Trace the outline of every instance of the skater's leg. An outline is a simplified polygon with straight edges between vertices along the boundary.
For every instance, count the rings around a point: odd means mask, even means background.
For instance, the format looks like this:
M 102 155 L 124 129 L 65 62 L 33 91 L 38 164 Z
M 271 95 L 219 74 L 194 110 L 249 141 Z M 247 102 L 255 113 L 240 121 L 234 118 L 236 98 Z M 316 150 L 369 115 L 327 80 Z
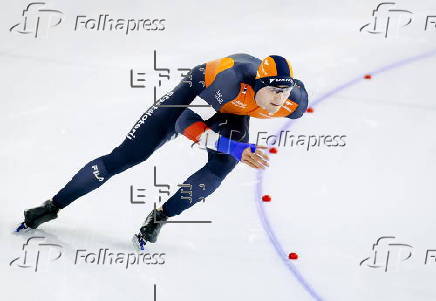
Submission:
M 92 161 L 79 171 L 69 183 L 56 195 L 56 200 L 58 196 L 62 200 L 73 200 L 86 193 L 87 190 L 100 186 L 92 184 L 100 179 L 101 184 L 108 179 L 107 174 L 108 174 L 104 160 L 104 156 Z M 48 200 L 40 206 L 26 210 L 24 213 L 25 221 L 15 230 L 18 232 L 27 228 L 37 228 L 40 224 L 51 220 L 57 218 L 59 209 L 63 208 L 69 204 L 64 201 L 57 204 L 52 200 Z M 113 160 L 121 155 L 116 153 L 124 148 L 120 147 L 107 156 Z M 161 142 L 158 147 L 162 146 L 166 141 L 172 139 L 172 135 L 168 135 L 168 137 Z M 91 167 L 94 178 L 89 179 L 91 172 L 88 167 Z M 104 169 L 100 175 L 102 165 Z M 126 153 L 122 156 L 126 157 Z
M 160 208 L 152 210 L 140 228 L 139 233 L 134 235 L 132 239 L 135 246 L 140 250 L 144 250 L 144 245 L 148 242 L 156 242 L 161 228 L 166 222 L 168 218 L 179 214 L 196 203 L 202 200 L 212 193 L 218 187 L 229 172 L 234 168 L 237 163 L 236 159 L 229 155 L 216 152 L 212 150 L 209 153 L 209 159 L 206 165 L 188 178 L 184 183 L 191 186 L 189 198 L 183 193 L 181 188 Z
M 208 150 L 208 161 L 205 166 L 192 175 L 184 182 L 182 187 L 164 203 L 162 207 L 152 210 L 140 228 L 139 233 L 134 235 L 132 241 L 139 250 L 144 250 L 144 245 L 148 242 L 156 242 L 158 236 L 161 228 L 166 222 L 168 218 L 179 214 L 192 206 L 197 202 L 203 200 L 217 189 L 224 179 L 233 169 L 238 161 L 228 154 L 223 154 L 212 150 Z M 248 128 L 249 116 L 242 116 L 238 115 L 217 113 L 208 120 L 204 122 L 200 116 L 189 109 L 186 109 L 177 121 L 175 128 L 179 132 L 189 137 L 195 135 L 196 127 L 200 128 L 206 124 L 206 126 L 226 137 L 243 142 L 248 142 Z M 186 194 L 185 185 L 189 185 L 189 195 Z M 198 125 L 191 126 L 196 123 Z
M 162 208 L 166 216 L 171 217 L 179 214 L 192 206 L 196 203 L 203 200 L 217 189 L 228 173 L 230 173 L 237 164 L 237 160 L 231 156 L 226 154 L 222 155 L 212 150 L 208 150 L 209 154 L 209 159 L 206 165 L 190 176 L 183 184 L 186 185 L 190 185 L 191 190 L 183 186 L 163 204 Z M 185 193 L 188 189 L 193 194 L 188 195 Z
M 99 187 L 114 175 L 119 173 L 145 160 L 158 148 L 174 134 L 174 129 L 176 121 L 182 112 L 187 108 L 182 105 L 189 105 L 194 99 L 204 88 L 203 84 L 204 78 L 203 65 L 198 65 L 171 91 L 167 93 L 157 101 L 157 104 L 168 105 L 181 105 L 181 107 L 162 107 L 152 106 L 143 114 L 130 131 L 122 144 L 114 149 L 111 153 L 93 160 L 87 164 L 75 174 L 73 178 L 53 197 L 53 203 L 60 208 L 64 208 L 76 199 L 93 190 Z
M 142 152 L 142 148 L 133 143 L 127 142 L 131 140 L 126 139 L 121 145 L 117 147 L 109 154 L 100 157 L 89 162 L 76 173 L 73 177 L 52 199 L 55 205 L 61 209 L 65 207 L 75 200 L 102 185 L 114 175 L 119 173 L 145 160 L 146 158 L 141 159 L 138 155 Z M 168 134 L 166 138 L 162 140 L 160 144 L 155 150 L 168 141 L 175 132 L 174 130 L 173 132 Z M 131 159 L 136 158 L 136 160 Z
M 192 195 L 186 195 L 186 188 L 182 187 L 163 204 L 162 208 L 165 214 L 169 217 L 177 215 L 213 193 L 221 184 L 224 179 L 235 167 L 238 161 L 229 155 L 216 152 L 212 150 L 208 150 L 208 161 L 205 166 L 200 169 L 188 178 L 183 184 L 191 185 Z M 243 142 L 248 142 L 249 137 L 248 132 L 248 125 L 249 117 L 229 114 L 224 114 L 218 113 L 205 122 L 208 126 L 222 135 L 231 139 Z M 194 114 L 190 114 L 193 120 L 199 119 Z M 179 132 L 183 128 L 178 128 Z

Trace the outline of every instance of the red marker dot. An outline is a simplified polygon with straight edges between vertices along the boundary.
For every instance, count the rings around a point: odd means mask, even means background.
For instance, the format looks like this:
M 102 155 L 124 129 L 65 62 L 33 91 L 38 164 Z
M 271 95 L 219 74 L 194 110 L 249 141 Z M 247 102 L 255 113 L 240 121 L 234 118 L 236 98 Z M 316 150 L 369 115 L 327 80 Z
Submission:
M 291 254 L 290 252 L 288 258 L 292 260 L 294 260 L 298 259 L 298 255 L 296 253 L 292 252 Z
M 262 201 L 265 202 L 270 202 L 271 201 L 271 197 L 268 195 L 263 195 L 262 197 Z
M 269 149 L 269 153 L 276 154 L 278 150 L 277 149 L 276 147 L 272 147 L 270 148 Z
M 363 77 L 366 79 L 371 79 L 372 77 L 372 75 L 371 74 L 367 74 Z
M 314 109 L 311 107 L 307 108 L 307 111 L 305 112 L 312 113 L 314 112 Z

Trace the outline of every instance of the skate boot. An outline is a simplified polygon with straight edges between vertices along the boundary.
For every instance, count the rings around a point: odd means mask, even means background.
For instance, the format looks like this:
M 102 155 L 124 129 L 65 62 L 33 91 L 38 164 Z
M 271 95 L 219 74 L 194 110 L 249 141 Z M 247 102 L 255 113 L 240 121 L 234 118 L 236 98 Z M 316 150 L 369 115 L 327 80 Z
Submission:
M 132 240 L 137 248 L 140 250 L 144 250 L 144 247 L 147 242 L 155 243 L 159 234 L 161 228 L 168 218 L 162 210 L 154 209 L 147 217 L 145 221 L 141 227 L 139 234 L 135 234 Z
M 47 200 L 40 206 L 26 210 L 24 212 L 25 221 L 17 228 L 16 232 L 19 232 L 21 230 L 30 228 L 35 229 L 41 224 L 49 221 L 53 219 L 57 218 L 58 214 L 59 208 L 55 206 L 51 200 Z

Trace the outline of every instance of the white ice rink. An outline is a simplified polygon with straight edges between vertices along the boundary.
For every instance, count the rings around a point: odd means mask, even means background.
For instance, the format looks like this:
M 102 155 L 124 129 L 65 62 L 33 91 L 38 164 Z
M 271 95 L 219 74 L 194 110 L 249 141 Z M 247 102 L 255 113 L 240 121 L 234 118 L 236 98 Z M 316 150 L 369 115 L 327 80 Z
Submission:
M 435 75 L 436 69 L 436 4 L 434 0 L 404 1 L 383 5 L 375 13 L 378 22 L 375 29 L 373 12 L 381 1 L 227 1 L 48 1 L 35 11 L 22 12 L 31 2 L 6 0 L 0 12 L 0 158 L 1 162 L 0 257 L 0 300 L 154 300 L 322 300 L 337 301 L 436 300 L 436 239 L 435 235 L 436 123 Z M 271 167 L 262 173 L 240 163 L 212 195 L 179 216 L 177 220 L 208 220 L 212 223 L 165 224 L 157 244 L 148 245 L 148 253 L 165 253 L 156 264 L 139 263 L 129 240 L 158 199 L 158 189 L 153 184 L 153 167 L 156 165 L 158 182 L 169 184 L 173 194 L 184 180 L 207 161 L 206 151 L 190 148 L 191 143 L 183 136 L 169 142 L 145 162 L 114 177 L 100 188 L 79 199 L 60 213 L 58 219 L 26 234 L 16 235 L 12 231 L 23 218 L 23 210 L 38 205 L 55 194 L 87 162 L 109 152 L 120 143 L 141 114 L 153 104 L 153 87 L 158 85 L 158 72 L 153 70 L 154 49 L 159 67 L 170 69 L 171 78 L 157 88 L 158 97 L 177 84 L 180 78 L 179 68 L 186 68 L 234 53 L 245 52 L 260 58 L 273 54 L 283 55 L 293 63 L 295 76 L 304 82 L 314 111 L 295 121 L 250 119 L 250 142 L 255 143 L 259 131 L 273 135 L 282 130 L 289 135 L 344 135 L 344 147 L 286 145 L 277 147 L 279 152 L 271 157 Z M 75 21 L 96 18 L 101 14 L 126 19 L 164 19 L 165 30 L 130 32 L 86 29 Z M 92 260 L 100 249 L 125 254 L 125 261 L 117 264 Z M 130 204 L 130 187 L 146 189 L 145 204 Z M 131 88 L 130 71 L 135 74 L 145 72 L 146 88 Z M 196 108 L 197 112 L 209 117 L 213 113 L 211 108 Z M 261 202 L 263 194 L 272 196 L 272 202 Z M 298 260 L 287 259 L 290 252 L 298 253 Z M 40 20 L 37 38 L 35 34 L 35 19 Z

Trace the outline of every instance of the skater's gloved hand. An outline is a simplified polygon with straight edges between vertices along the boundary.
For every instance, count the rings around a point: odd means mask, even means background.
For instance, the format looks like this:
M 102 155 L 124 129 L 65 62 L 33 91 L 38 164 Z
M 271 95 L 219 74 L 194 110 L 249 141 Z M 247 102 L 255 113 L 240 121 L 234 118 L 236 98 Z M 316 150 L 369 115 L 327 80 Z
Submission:
M 269 158 L 268 155 L 264 154 L 261 149 L 267 149 L 267 147 L 261 146 L 257 146 L 254 144 L 245 143 L 232 140 L 221 135 L 218 140 L 216 145 L 217 151 L 228 154 L 232 155 L 236 159 L 254 168 L 264 168 L 269 166 L 268 162 Z
M 269 166 L 268 159 L 269 161 L 269 156 L 265 154 L 262 150 L 263 149 L 268 149 L 268 147 L 261 146 L 257 146 L 256 145 L 254 153 L 252 150 L 254 150 L 250 147 L 247 148 L 243 150 L 241 161 L 242 162 L 248 165 L 253 168 L 260 169 L 264 169 Z

